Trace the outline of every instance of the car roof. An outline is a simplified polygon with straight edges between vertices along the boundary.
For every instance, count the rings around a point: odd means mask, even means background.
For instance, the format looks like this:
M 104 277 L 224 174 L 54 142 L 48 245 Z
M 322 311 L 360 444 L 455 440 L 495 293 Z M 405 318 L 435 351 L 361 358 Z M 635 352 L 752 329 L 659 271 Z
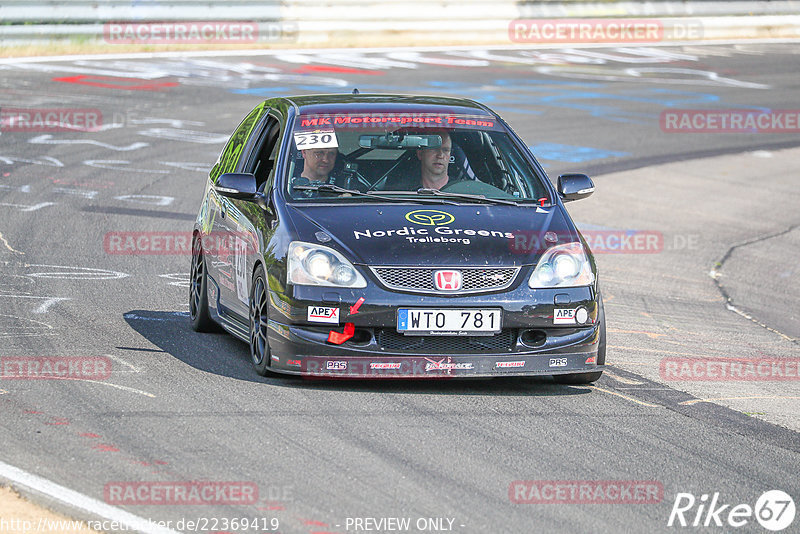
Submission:
M 344 111 L 352 113 L 379 113 L 383 112 L 400 113 L 432 113 L 482 115 L 490 117 L 495 115 L 479 103 L 466 99 L 436 96 L 422 96 L 383 94 L 326 94 L 324 95 L 307 95 L 287 97 L 285 99 L 295 106 L 300 114 L 315 114 L 340 113 Z

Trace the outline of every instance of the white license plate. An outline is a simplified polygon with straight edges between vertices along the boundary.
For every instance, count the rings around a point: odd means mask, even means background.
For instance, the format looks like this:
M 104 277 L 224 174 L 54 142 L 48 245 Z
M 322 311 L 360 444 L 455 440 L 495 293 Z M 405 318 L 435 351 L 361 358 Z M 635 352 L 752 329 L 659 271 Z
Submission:
M 400 308 L 397 315 L 397 330 L 402 333 L 410 335 L 490 335 L 501 331 L 501 309 L 412 309 Z

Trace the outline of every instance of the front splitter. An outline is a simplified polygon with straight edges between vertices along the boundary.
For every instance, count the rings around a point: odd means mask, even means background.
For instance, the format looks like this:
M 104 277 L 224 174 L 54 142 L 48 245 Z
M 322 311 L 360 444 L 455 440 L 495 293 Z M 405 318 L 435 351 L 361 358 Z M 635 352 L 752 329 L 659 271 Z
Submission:
M 505 376 L 533 376 L 597 372 L 604 370 L 605 366 L 592 363 L 594 356 L 588 353 L 550 355 L 546 354 L 496 356 L 474 355 L 399 356 L 395 357 L 384 355 L 372 357 L 356 356 L 325 356 L 295 355 L 288 357 L 272 354 L 271 370 L 275 372 L 325 378 L 413 378 L 417 379 L 456 378 L 473 378 Z

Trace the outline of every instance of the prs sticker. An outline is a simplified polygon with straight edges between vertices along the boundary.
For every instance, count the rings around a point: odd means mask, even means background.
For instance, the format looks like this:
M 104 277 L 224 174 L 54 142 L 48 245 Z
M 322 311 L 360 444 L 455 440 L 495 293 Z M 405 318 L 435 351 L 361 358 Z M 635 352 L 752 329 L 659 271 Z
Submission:
M 554 308 L 554 324 L 576 324 L 575 315 L 576 309 L 562 309 Z
M 339 307 L 308 306 L 307 319 L 310 322 L 319 322 L 324 323 L 339 324 Z
M 298 132 L 294 133 L 294 138 L 296 146 L 298 150 L 303 150 L 315 148 L 338 148 L 338 141 L 335 132 L 332 130 L 314 130 L 316 131 L 304 132 Z
M 347 361 L 330 361 L 330 360 L 326 362 L 326 370 L 347 370 Z

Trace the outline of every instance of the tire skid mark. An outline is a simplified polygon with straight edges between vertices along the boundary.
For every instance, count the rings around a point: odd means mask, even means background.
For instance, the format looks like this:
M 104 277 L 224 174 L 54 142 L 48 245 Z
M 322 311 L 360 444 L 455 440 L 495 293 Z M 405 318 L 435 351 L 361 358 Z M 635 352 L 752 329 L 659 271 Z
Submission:
M 603 388 L 597 386 L 592 384 L 593 385 L 584 386 L 604 393 L 612 395 L 617 396 L 633 403 L 642 405 L 647 407 L 658 408 L 662 407 L 662 406 L 655 404 L 648 403 L 634 398 L 624 394 L 607 389 Z
M 751 417 L 744 413 L 717 403 L 714 401 L 758 399 L 800 399 L 800 397 L 770 396 L 756 397 L 725 397 L 701 399 L 687 392 L 676 389 L 668 385 L 648 379 L 634 372 L 615 368 L 614 373 L 632 381 L 638 381 L 641 385 L 617 388 L 607 385 L 612 389 L 624 389 L 630 396 L 594 386 L 588 386 L 593 389 L 635 400 L 634 395 L 641 402 L 646 404 L 650 402 L 657 403 L 661 407 L 709 426 L 740 435 L 761 443 L 800 453 L 800 442 L 795 431 L 761 419 Z
M 713 403 L 719 401 L 744 400 L 754 400 L 758 399 L 771 400 L 796 400 L 800 399 L 800 396 L 795 396 L 766 395 L 762 396 L 748 396 L 726 397 L 718 397 L 712 398 L 696 399 L 680 402 L 679 404 L 688 406 L 700 403 Z

